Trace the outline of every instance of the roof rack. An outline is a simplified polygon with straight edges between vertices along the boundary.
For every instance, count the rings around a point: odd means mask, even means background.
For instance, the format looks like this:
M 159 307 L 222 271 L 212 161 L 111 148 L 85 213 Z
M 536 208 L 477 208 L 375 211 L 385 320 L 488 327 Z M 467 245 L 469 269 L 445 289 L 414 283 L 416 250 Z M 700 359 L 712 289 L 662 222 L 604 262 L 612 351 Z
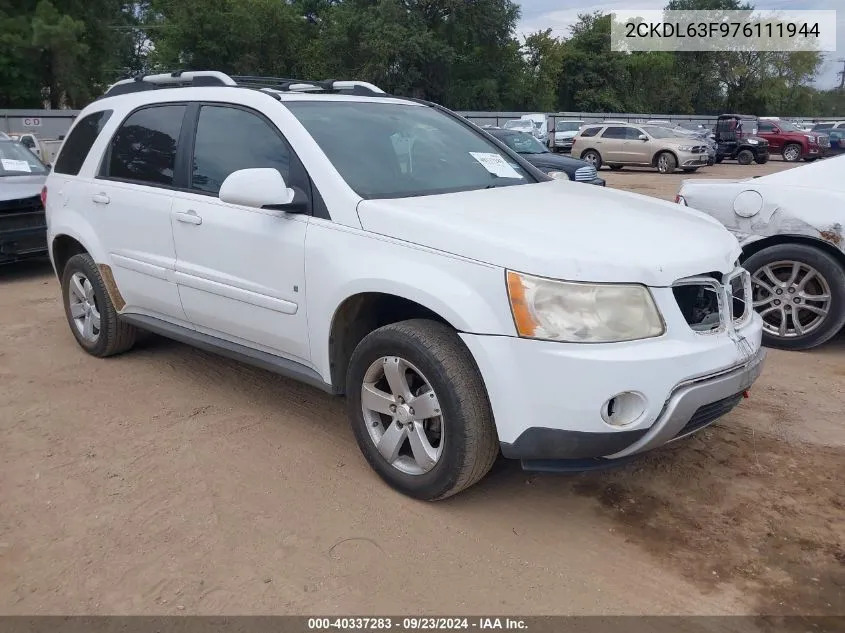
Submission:
M 362 81 L 338 80 L 303 80 L 277 77 L 255 76 L 231 76 L 218 71 L 176 71 L 176 72 L 142 76 L 121 80 L 111 85 L 102 96 L 107 97 L 157 89 L 183 87 L 230 86 L 256 89 L 275 95 L 286 92 L 317 92 L 349 94 L 363 96 L 384 96 L 385 92 L 373 84 Z

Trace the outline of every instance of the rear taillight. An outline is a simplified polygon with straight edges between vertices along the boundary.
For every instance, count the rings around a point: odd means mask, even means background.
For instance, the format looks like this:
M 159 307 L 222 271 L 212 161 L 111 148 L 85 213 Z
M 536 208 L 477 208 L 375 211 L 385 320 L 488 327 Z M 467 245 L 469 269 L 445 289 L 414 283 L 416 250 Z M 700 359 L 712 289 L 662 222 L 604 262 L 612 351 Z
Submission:
M 47 188 L 48 187 L 44 186 L 41 191 L 40 196 L 43 208 L 46 209 L 47 199 Z

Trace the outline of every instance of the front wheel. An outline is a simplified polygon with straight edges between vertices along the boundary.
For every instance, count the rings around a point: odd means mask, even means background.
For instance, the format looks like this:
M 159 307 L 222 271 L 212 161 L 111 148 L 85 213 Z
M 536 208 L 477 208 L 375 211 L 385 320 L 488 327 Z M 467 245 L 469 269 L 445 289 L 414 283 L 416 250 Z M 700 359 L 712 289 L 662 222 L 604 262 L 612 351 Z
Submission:
M 742 265 L 751 273 L 754 308 L 763 319 L 763 341 L 766 346 L 791 350 L 806 350 L 821 345 L 838 333 L 845 325 L 845 270 L 832 256 L 812 246 L 801 244 L 781 244 L 766 248 L 750 256 Z
M 800 161 L 802 152 L 802 147 L 798 144 L 789 144 L 784 147 L 782 154 L 783 159 L 788 162 L 796 162 Z
M 455 332 L 447 326 L 430 320 L 415 319 L 384 326 L 367 335 L 355 349 L 347 373 L 346 390 L 349 416 L 358 445 L 370 465 L 386 483 L 403 494 L 422 500 L 439 500 L 455 494 L 479 481 L 491 468 L 498 454 L 498 441 L 492 414 L 485 387 L 471 354 Z
M 591 164 L 598 170 L 602 167 L 602 159 L 600 155 L 597 151 L 593 150 L 587 150 L 581 155 L 581 159 Z
M 749 165 L 753 162 L 754 158 L 754 153 L 749 150 L 745 149 L 741 150 L 737 156 L 737 160 L 740 165 Z
M 674 156 L 669 152 L 662 152 L 657 158 L 656 165 L 660 174 L 668 174 L 673 173 L 677 166 L 677 161 Z

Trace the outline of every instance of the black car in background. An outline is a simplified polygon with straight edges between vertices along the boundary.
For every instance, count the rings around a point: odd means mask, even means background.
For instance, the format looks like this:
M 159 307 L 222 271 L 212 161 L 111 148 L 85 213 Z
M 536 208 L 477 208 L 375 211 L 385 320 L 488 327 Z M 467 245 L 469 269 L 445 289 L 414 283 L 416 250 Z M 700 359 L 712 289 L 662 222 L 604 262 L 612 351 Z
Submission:
M 598 177 L 595 167 L 585 161 L 550 152 L 545 145 L 529 134 L 517 131 L 493 127 L 484 127 L 485 131 L 519 154 L 534 166 L 553 178 L 567 178 L 573 181 L 605 186 L 605 180 Z
M 0 138 L 0 265 L 32 257 L 47 256 L 46 220 L 41 195 L 45 180 L 49 170 L 33 153 L 16 141 Z

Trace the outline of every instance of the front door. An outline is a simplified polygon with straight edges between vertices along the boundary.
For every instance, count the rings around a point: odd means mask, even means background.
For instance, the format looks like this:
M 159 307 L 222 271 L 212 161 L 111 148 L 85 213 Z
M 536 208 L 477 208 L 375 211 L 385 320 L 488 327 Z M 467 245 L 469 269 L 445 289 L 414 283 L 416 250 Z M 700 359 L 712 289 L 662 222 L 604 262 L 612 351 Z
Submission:
M 180 104 L 164 104 L 137 109 L 124 120 L 113 136 L 97 177 L 82 183 L 74 193 L 82 197 L 89 221 L 107 249 L 113 275 L 127 311 L 183 323 L 185 319 L 174 277 L 176 255 L 171 225 L 172 188 L 181 184 L 174 181 L 177 161 L 177 151 L 185 151 L 178 145 L 187 106 Z
M 758 124 L 758 130 L 757 135 L 767 140 L 769 144 L 769 151 L 773 153 L 780 153 L 783 147 L 782 139 L 777 128 L 772 123 L 765 121 L 760 121 Z
M 172 211 L 173 232 L 176 246 L 176 278 L 185 314 L 198 330 L 235 342 L 300 361 L 310 362 L 305 299 L 304 247 L 309 216 L 223 203 L 217 196 L 221 185 L 228 175 L 240 169 L 266 167 L 277 168 L 289 186 L 306 187 L 304 169 L 275 125 L 256 112 L 234 105 L 217 104 L 198 107 L 189 192 L 175 193 Z
M 630 127 L 626 129 L 626 137 L 623 146 L 623 154 L 626 163 L 650 165 L 653 151 L 651 141 L 641 139 L 640 136 L 646 134 L 642 129 Z

